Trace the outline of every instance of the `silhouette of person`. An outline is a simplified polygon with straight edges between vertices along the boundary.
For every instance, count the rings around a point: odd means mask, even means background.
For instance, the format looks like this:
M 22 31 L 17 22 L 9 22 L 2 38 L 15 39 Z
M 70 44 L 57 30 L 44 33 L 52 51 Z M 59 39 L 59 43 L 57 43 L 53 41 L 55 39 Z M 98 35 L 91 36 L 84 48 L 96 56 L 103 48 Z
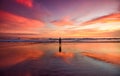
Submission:
M 61 46 L 61 38 L 59 38 L 59 43 Z

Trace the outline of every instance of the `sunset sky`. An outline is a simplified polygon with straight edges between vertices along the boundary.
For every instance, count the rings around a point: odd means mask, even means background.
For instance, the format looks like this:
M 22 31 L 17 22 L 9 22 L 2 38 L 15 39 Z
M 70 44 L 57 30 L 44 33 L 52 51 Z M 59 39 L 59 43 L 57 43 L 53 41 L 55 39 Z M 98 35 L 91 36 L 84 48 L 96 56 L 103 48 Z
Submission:
M 72 38 L 87 37 L 120 37 L 120 0 L 0 0 L 0 32 L 1 36 L 12 35 L 10 36 L 27 37 L 34 37 L 38 38 L 49 37 L 68 37 Z

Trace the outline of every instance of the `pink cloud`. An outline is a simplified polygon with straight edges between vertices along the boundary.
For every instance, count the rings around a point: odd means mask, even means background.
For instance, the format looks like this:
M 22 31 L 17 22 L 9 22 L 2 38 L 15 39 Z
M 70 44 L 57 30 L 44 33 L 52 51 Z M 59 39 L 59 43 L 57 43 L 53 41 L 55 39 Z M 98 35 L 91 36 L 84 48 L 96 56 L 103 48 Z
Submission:
M 33 5 L 33 4 L 32 0 L 16 0 L 17 3 L 18 1 L 18 3 L 26 6 L 31 8 Z
M 53 24 L 57 26 L 64 26 L 69 25 L 73 25 L 74 23 L 71 19 L 70 21 L 70 17 L 64 17 L 63 19 L 59 20 L 52 21 Z

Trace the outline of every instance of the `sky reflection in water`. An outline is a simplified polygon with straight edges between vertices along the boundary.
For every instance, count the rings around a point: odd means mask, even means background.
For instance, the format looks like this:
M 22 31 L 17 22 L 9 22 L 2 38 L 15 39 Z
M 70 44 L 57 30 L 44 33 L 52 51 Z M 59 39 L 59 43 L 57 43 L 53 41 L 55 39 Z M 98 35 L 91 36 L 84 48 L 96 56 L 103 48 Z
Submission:
M 0 72 L 1 76 L 48 76 L 46 75 L 53 76 L 58 76 L 62 74 L 65 76 L 69 75 L 70 76 L 77 76 L 82 75 L 87 76 L 96 75 L 98 76 L 98 71 L 100 72 L 99 74 L 103 76 L 109 75 L 110 76 L 115 76 L 120 74 L 119 72 L 120 66 L 119 68 L 120 62 L 120 47 L 119 49 L 120 43 L 63 43 L 60 52 L 59 45 L 60 44 L 54 43 L 45 43 L 41 44 L 37 43 L 0 43 L 3 45 L 0 45 Z M 7 49 L 6 47 L 7 45 Z

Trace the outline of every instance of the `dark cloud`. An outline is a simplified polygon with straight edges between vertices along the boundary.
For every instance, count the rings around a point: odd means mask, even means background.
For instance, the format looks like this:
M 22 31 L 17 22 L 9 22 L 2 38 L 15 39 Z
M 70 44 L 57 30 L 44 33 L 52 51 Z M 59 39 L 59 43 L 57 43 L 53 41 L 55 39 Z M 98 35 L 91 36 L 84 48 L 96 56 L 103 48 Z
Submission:
M 17 2 L 19 0 L 1 0 L 0 3 L 0 10 L 3 10 L 8 12 L 11 13 L 21 16 L 28 18 L 39 20 L 43 20 L 43 19 L 47 14 L 47 13 L 42 6 L 38 3 L 34 3 L 34 0 L 32 4 L 33 4 L 31 8 L 26 5 L 23 3 L 24 4 Z

